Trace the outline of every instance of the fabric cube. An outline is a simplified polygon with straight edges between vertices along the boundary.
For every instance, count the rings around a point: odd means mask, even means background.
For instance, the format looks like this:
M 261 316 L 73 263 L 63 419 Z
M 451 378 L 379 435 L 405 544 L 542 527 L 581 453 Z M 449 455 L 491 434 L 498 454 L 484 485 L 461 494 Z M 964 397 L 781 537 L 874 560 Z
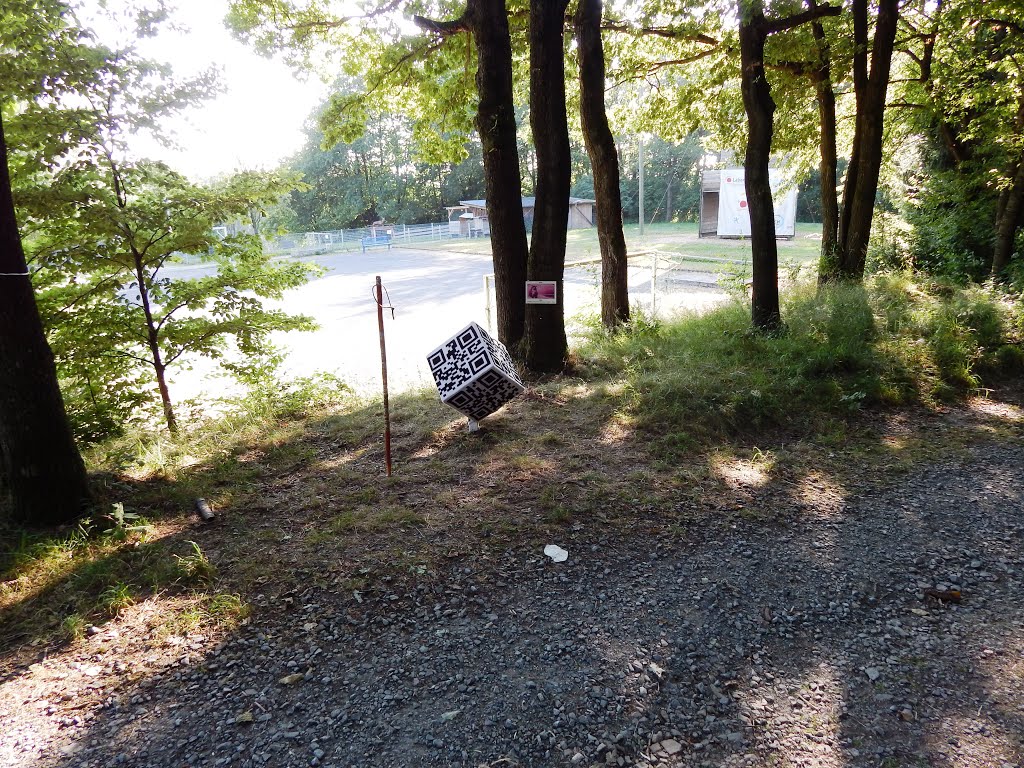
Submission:
M 476 323 L 471 323 L 432 352 L 427 359 L 442 401 L 465 415 L 472 420 L 477 421 L 495 412 L 525 388 L 505 347 Z

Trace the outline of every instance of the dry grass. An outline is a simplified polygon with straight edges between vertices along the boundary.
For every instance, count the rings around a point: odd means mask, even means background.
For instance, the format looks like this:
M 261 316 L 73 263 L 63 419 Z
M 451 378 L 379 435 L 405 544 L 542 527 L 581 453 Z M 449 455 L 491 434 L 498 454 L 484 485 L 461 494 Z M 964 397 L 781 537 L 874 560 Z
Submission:
M 1002 399 L 973 398 L 953 409 L 934 403 L 891 409 L 827 411 L 813 421 L 694 439 L 692 409 L 664 414 L 656 426 L 641 421 L 636 368 L 596 365 L 581 374 L 541 382 L 484 422 L 482 432 L 469 434 L 463 418 L 438 402 L 434 393 L 412 392 L 392 398 L 394 476 L 384 477 L 381 404 L 359 400 L 306 416 L 214 424 L 175 443 L 160 441 L 107 447 L 92 457 L 104 508 L 116 502 L 151 522 L 149 529 L 51 533 L 27 539 L 18 531 L 6 532 L 8 555 L 0 565 L 0 648 L 9 663 L 26 649 L 56 646 L 121 613 L 149 612 L 172 634 L 243 620 L 253 596 L 285 595 L 312 583 L 345 590 L 371 591 L 389 580 L 428 578 L 452 558 L 481 558 L 510 547 L 537 547 L 583 529 L 625 537 L 700 524 L 710 516 L 735 515 L 761 520 L 805 514 L 815 493 L 837 498 L 847 488 L 896 481 L 914 465 L 961 451 L 976 440 L 1020 440 L 1024 416 L 1012 390 Z M 212 501 L 218 521 L 204 527 L 191 512 L 199 495 Z

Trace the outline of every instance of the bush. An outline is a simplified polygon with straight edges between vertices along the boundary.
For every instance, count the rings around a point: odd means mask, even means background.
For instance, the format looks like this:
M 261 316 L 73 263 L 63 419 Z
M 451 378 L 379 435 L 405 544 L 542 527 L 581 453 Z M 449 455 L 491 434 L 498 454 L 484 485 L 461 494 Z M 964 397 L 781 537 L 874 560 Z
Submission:
M 978 386 L 982 369 L 989 375 L 1017 366 L 1020 357 L 1011 316 L 1012 303 L 991 288 L 961 288 L 949 283 L 918 283 L 903 275 L 881 275 L 864 286 L 836 286 L 819 291 L 802 284 L 784 296 L 783 312 L 788 332 L 776 338 L 751 332 L 748 306 L 737 302 L 701 316 L 688 316 L 654 329 L 647 325 L 639 334 L 628 330 L 614 337 L 595 336 L 581 355 L 603 369 L 618 369 L 626 377 L 628 408 L 639 424 L 653 431 L 708 436 L 740 433 L 772 426 L 810 426 L 815 420 L 877 404 L 936 401 Z

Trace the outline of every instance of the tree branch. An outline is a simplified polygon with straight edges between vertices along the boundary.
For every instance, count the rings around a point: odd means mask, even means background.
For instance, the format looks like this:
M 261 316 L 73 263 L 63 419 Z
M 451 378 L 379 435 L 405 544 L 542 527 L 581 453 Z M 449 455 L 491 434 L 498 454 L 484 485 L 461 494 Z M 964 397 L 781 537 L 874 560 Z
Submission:
M 830 16 L 838 16 L 841 12 L 841 7 L 824 4 L 782 19 L 765 20 L 760 26 L 763 34 L 768 35 L 788 30 L 805 23 L 817 19 Z
M 340 17 L 333 19 L 321 19 L 299 22 L 292 24 L 280 24 L 279 29 L 294 32 L 301 32 L 314 29 L 329 30 L 345 26 L 354 21 L 376 18 L 395 10 L 401 5 L 402 0 L 392 0 L 368 13 Z
M 456 19 L 447 21 L 436 20 L 417 15 L 413 15 L 413 21 L 416 26 L 425 31 L 434 33 L 444 37 L 466 31 L 469 31 L 469 27 L 466 13 L 465 12 Z
M 626 33 L 637 37 L 644 36 L 654 36 L 672 39 L 680 39 L 710 45 L 718 45 L 721 41 L 708 35 L 667 27 L 635 27 L 625 22 L 609 19 L 602 22 L 601 26 L 603 30 Z
M 716 52 L 719 48 L 715 47 L 701 52 L 692 56 L 681 59 L 659 61 L 650 63 L 641 71 L 637 71 L 630 75 L 617 80 L 612 87 L 616 87 L 627 82 L 648 77 L 665 68 L 680 65 L 686 65 L 707 57 Z

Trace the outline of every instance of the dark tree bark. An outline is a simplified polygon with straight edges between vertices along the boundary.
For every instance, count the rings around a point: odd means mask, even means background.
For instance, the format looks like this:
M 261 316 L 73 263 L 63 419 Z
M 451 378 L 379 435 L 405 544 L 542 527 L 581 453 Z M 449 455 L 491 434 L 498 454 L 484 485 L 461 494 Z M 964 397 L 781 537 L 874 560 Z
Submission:
M 992 276 L 997 279 L 1003 277 L 1012 257 L 1018 229 L 1024 224 L 1024 159 L 1018 159 L 1015 169 L 1011 171 L 1012 181 L 1011 186 L 1001 195 L 998 206 L 995 230 L 995 244 L 992 267 Z M 1016 131 L 1019 136 L 1024 134 L 1024 95 L 1022 93 L 1016 118 Z
M 600 28 L 603 0 L 580 0 L 573 20 L 578 48 L 580 75 L 580 114 L 585 143 L 593 170 L 598 236 L 602 261 L 601 304 L 602 322 L 609 330 L 629 319 L 629 309 L 627 274 L 627 254 L 622 225 L 620 179 L 617 149 L 608 123 L 604 100 L 605 78 L 605 63 Z
M 831 73 L 831 58 L 829 44 L 820 20 L 815 20 L 812 24 L 812 32 L 816 47 L 817 61 L 811 71 L 811 78 L 815 87 L 820 129 L 820 197 L 823 227 L 820 253 L 819 280 L 824 283 L 824 276 L 832 273 L 838 241 L 837 151 L 836 130 L 836 102 Z M 808 7 L 816 8 L 816 0 L 807 0 Z
M 562 371 L 568 354 L 564 322 L 563 280 L 571 169 L 564 81 L 564 31 L 567 0 L 531 0 L 529 31 L 530 57 L 530 93 L 531 125 L 537 153 L 537 177 L 535 212 L 527 270 L 527 279 L 557 282 L 557 305 L 527 305 L 524 345 L 524 360 L 528 369 L 540 373 Z
M 528 245 L 522 210 L 522 195 L 512 79 L 512 53 L 505 0 L 469 0 L 467 19 L 476 43 L 478 69 L 476 79 L 479 98 L 476 123 L 482 144 L 488 218 L 491 234 L 499 338 L 515 357 L 521 357 L 520 347 L 525 329 L 525 286 Z
M 775 105 L 764 68 L 764 53 L 767 31 L 761 0 L 739 0 L 740 23 L 739 36 L 741 59 L 741 91 L 748 124 L 748 136 L 744 163 L 745 185 L 751 230 L 752 262 L 752 324 L 758 330 L 770 332 L 779 328 L 781 321 L 778 285 L 778 258 L 773 203 L 769 181 L 769 161 L 773 131 Z
M 89 499 L 89 489 L 84 465 L 73 439 L 59 387 L 52 353 L 46 341 L 35 300 L 17 227 L 2 122 L 0 118 L 0 294 L 0 496 L 9 496 L 11 518 L 24 524 L 47 525 L 70 521 L 81 514 Z
M 513 356 L 521 359 L 525 320 L 525 284 L 528 254 L 527 236 L 522 211 L 522 190 L 512 82 L 512 51 L 505 0 L 468 0 L 465 14 L 455 21 L 440 22 L 418 17 L 413 18 L 420 27 L 443 35 L 466 31 L 473 35 L 477 54 L 476 81 L 479 99 L 475 123 L 481 139 L 485 181 L 487 213 L 490 227 L 499 338 Z
M 879 0 L 868 71 L 868 0 L 853 0 L 855 50 L 853 64 L 856 111 L 855 129 L 850 164 L 847 171 L 839 223 L 837 257 L 834 271 L 823 279 L 861 281 L 863 278 L 882 158 L 882 148 L 886 95 L 898 21 L 898 0 Z
M 1017 232 L 1024 223 L 1024 161 L 1017 165 L 1012 185 L 1001 198 L 997 215 L 995 246 L 992 267 L 992 277 L 1002 279 L 1013 255 Z

